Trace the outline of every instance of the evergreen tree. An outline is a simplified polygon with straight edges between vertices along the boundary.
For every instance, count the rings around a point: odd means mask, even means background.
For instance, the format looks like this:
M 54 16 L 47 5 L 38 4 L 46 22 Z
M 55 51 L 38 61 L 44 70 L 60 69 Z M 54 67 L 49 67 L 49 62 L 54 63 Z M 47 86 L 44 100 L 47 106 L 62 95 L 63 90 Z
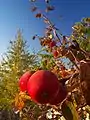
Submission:
M 7 52 L 3 58 L 3 59 L 0 66 L 0 82 L 1 80 L 0 85 L 0 106 L 1 110 L 3 108 L 11 108 L 11 105 L 13 101 L 13 99 L 18 91 L 18 81 L 21 75 L 26 71 L 31 69 L 32 67 L 32 66 L 36 65 L 37 61 L 36 60 L 36 56 L 34 54 L 30 54 L 30 52 L 27 45 L 27 42 L 24 40 L 20 31 L 18 31 L 16 38 L 14 41 L 10 41 L 10 46 Z

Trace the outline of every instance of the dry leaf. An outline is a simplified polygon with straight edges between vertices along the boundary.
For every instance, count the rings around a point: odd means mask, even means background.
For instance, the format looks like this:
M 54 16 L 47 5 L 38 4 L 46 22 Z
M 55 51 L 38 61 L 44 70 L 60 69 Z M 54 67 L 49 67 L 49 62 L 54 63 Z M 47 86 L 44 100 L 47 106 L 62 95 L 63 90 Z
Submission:
M 50 0 L 45 0 L 46 3 L 49 3 Z
M 42 16 L 42 14 L 41 13 L 37 13 L 36 16 L 36 18 L 41 18 Z
M 36 36 L 33 36 L 32 39 L 35 40 Z
M 51 11 L 53 11 L 55 9 L 54 6 L 47 6 L 46 11 L 46 12 Z
M 81 86 L 80 86 L 85 99 L 87 104 L 90 105 L 90 94 L 89 96 L 90 90 L 90 60 L 86 61 L 82 60 L 80 63 L 80 76 Z
M 33 6 L 35 7 L 32 7 L 31 11 L 33 12 L 37 10 L 37 7 Z

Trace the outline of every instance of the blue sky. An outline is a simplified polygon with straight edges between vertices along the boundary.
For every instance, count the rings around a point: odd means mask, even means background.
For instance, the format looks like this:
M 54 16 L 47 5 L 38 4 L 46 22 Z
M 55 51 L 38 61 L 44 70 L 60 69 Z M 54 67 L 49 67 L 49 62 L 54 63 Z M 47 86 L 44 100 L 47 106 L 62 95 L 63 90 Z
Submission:
M 35 34 L 43 35 L 44 33 L 44 31 L 45 25 L 44 25 L 42 20 L 39 20 L 35 18 L 35 14 L 30 11 L 31 6 L 32 6 L 29 0 L 0 0 L 0 57 L 5 51 L 6 53 L 7 48 L 9 45 L 9 41 L 14 39 L 18 29 L 20 28 L 23 32 L 23 35 L 24 39 L 28 41 L 28 45 L 30 45 L 30 49 L 33 49 L 33 47 L 36 51 L 40 49 L 39 41 L 38 40 L 34 41 L 32 41 L 32 36 Z M 47 14 L 47 16 L 51 18 L 52 22 L 53 21 L 63 34 L 68 35 L 70 34 L 72 30 L 71 28 L 74 24 L 74 23 L 79 21 L 84 17 L 90 17 L 90 0 L 51 0 L 51 4 L 55 6 L 55 11 Z M 40 7 L 41 11 L 43 12 L 45 7 L 44 0 L 36 0 L 39 1 L 35 4 Z M 61 20 L 59 16 L 62 16 L 62 18 Z

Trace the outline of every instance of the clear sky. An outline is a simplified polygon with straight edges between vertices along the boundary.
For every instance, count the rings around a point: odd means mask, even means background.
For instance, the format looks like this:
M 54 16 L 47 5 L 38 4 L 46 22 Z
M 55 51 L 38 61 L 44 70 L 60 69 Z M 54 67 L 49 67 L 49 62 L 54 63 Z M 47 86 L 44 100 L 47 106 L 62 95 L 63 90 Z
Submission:
M 31 5 L 32 4 L 28 1 L 30 0 L 0 0 L 0 57 L 6 50 L 9 45 L 9 41 L 14 39 L 18 29 L 22 29 L 25 40 L 27 40 L 29 45 L 30 45 L 30 49 L 34 48 L 36 51 L 39 50 L 40 46 L 38 40 L 34 41 L 31 40 L 33 35 L 36 34 L 43 35 L 44 33 L 44 29 L 45 25 L 42 23 L 44 22 L 35 18 L 35 14 L 30 11 Z M 60 30 L 63 34 L 67 34 L 67 35 L 71 33 L 71 27 L 72 27 L 74 23 L 79 21 L 84 17 L 90 17 L 90 0 L 51 0 L 51 4 L 55 6 L 55 11 L 47 14 Z M 42 10 L 43 12 L 45 7 L 44 0 L 36 0 L 39 2 L 35 5 L 37 5 L 41 8 L 41 12 Z M 61 20 L 59 16 L 62 16 L 62 18 Z

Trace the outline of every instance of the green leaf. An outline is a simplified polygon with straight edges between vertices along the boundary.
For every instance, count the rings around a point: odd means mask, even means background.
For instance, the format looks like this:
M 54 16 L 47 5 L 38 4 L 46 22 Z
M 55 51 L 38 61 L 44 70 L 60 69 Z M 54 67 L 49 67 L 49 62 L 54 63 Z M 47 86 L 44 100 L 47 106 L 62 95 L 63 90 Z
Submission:
M 62 114 L 65 118 L 67 120 L 79 120 L 77 112 L 73 104 L 71 103 L 73 102 L 68 101 L 64 101 L 61 106 Z

